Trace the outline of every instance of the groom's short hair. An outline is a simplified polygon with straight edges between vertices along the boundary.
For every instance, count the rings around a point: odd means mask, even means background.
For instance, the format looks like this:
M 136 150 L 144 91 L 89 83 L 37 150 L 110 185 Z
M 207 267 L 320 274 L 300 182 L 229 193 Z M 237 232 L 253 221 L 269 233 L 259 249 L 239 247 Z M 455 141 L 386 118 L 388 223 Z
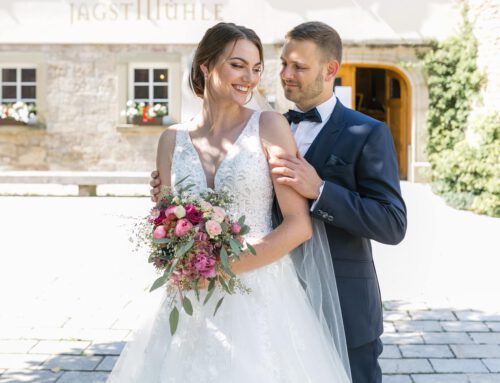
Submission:
M 288 40 L 307 41 L 311 41 L 315 43 L 323 54 L 326 60 L 334 59 L 341 63 L 342 57 L 342 42 L 340 36 L 336 30 L 323 22 L 315 21 L 307 22 L 298 25 L 288 32 L 285 37 Z

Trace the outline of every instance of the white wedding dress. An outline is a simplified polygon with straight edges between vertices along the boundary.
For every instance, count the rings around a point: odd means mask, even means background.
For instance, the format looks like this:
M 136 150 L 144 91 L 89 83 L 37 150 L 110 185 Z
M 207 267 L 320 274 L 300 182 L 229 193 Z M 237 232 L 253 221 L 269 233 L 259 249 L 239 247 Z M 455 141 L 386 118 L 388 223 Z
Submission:
M 304 383 L 346 383 L 351 382 L 332 341 L 324 331 L 312 309 L 296 274 L 293 263 L 288 255 L 268 266 L 240 275 L 242 282 L 252 290 L 250 294 L 228 295 L 214 317 L 214 306 L 223 292 L 216 291 L 206 306 L 192 297 L 194 314 L 189 317 L 182 309 L 177 332 L 171 337 L 169 329 L 169 307 L 165 291 L 158 292 L 163 295 L 159 305 L 124 349 L 108 379 L 108 383 Z M 266 158 L 262 150 L 259 134 L 259 112 L 254 112 L 244 129 L 218 168 L 214 182 L 216 190 L 227 189 L 235 196 L 236 210 L 246 215 L 246 222 L 251 228 L 248 239 L 263 237 L 272 230 L 271 211 L 273 200 L 273 187 Z M 197 152 L 190 140 L 187 123 L 177 132 L 172 167 L 172 185 L 186 176 L 197 186 L 192 190 L 200 192 L 207 187 L 206 178 Z

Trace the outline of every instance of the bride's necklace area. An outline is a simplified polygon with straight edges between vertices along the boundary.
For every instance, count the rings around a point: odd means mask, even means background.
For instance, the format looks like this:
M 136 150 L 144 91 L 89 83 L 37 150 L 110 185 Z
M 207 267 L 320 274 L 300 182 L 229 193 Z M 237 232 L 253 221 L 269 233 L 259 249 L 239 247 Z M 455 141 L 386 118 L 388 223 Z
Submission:
M 216 140 L 219 145 L 211 145 L 208 134 L 201 134 L 193 139 L 191 132 L 202 131 L 207 132 L 206 128 L 202 130 L 199 128 L 188 132 L 189 141 L 195 152 L 204 174 L 207 187 L 214 188 L 215 186 L 215 179 L 220 168 L 228 157 L 228 156 L 236 145 L 246 129 L 253 115 L 253 112 L 249 117 L 230 131 L 233 137 L 228 138 L 228 131 L 223 131 L 223 135 L 218 139 Z

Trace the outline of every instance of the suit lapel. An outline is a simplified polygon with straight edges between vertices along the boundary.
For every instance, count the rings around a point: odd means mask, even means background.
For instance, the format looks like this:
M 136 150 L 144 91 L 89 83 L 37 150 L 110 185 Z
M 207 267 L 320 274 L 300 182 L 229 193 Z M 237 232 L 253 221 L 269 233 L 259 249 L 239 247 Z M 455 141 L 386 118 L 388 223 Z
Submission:
M 331 151 L 334 142 L 338 137 L 345 124 L 344 121 L 344 114 L 345 108 L 337 98 L 336 104 L 330 118 L 314 140 L 304 157 L 308 162 L 314 166 L 319 173 Z

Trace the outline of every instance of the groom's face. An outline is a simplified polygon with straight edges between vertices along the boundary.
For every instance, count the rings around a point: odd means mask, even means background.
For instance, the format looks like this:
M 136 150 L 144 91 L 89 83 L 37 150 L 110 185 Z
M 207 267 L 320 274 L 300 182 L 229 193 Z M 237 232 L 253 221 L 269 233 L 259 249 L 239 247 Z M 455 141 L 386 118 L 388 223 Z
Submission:
M 324 79 L 326 66 L 321 52 L 314 42 L 310 41 L 299 41 L 291 39 L 285 42 L 282 50 L 281 59 L 281 68 L 280 75 L 282 84 L 286 98 L 295 103 L 301 110 L 306 111 L 316 106 L 321 103 L 325 93 L 325 83 Z

